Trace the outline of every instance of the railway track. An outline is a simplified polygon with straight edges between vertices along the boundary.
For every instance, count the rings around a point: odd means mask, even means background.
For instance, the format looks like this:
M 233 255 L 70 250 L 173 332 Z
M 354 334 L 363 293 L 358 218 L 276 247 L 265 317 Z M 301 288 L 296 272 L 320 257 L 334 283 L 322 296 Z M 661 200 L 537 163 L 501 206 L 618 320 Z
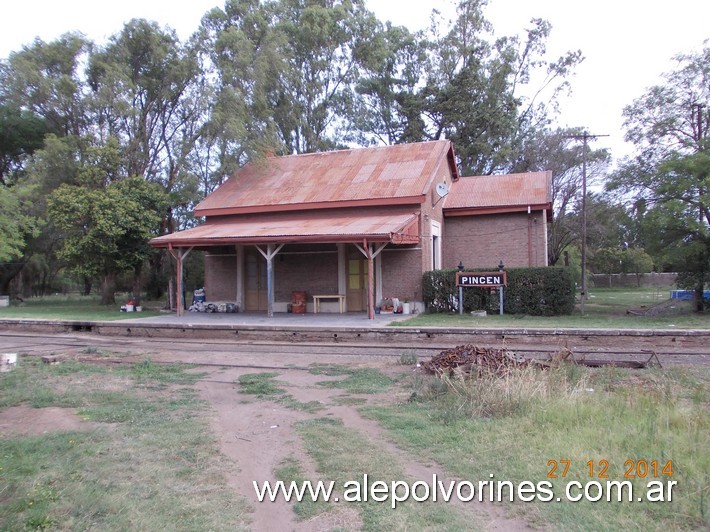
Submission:
M 202 365 L 272 369 L 296 368 L 304 357 L 318 361 L 330 362 L 336 360 L 343 362 L 350 360 L 399 359 L 404 354 L 414 354 L 420 359 L 426 359 L 454 346 L 447 344 L 416 345 L 397 343 L 324 344 L 319 342 L 249 341 L 230 340 L 174 339 L 159 337 L 126 337 L 104 336 L 85 333 L 42 334 L 38 333 L 0 332 L 0 351 L 34 355 L 61 354 L 89 355 L 100 352 L 120 354 L 122 358 L 147 357 L 157 360 L 181 362 Z M 593 347 L 575 348 L 559 345 L 512 345 L 499 342 L 492 347 L 504 347 L 525 357 L 543 359 L 563 350 L 569 350 L 576 359 L 590 358 L 613 361 L 647 360 L 651 355 L 657 356 L 662 365 L 675 364 L 710 365 L 710 351 L 694 349 L 648 349 Z M 103 355 L 102 360 L 109 360 Z

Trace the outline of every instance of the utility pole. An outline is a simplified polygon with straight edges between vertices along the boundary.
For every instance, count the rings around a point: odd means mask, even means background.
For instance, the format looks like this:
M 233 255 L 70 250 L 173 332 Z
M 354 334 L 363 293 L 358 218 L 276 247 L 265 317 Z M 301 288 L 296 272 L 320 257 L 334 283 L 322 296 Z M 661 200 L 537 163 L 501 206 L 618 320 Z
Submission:
M 705 106 L 704 104 L 696 103 L 691 104 L 692 113 L 696 121 L 696 128 L 698 151 L 702 152 L 705 148 L 703 136 L 703 110 Z M 699 226 L 701 233 L 706 224 L 705 217 L 705 213 L 703 207 L 703 198 L 704 192 L 702 183 L 698 183 L 698 190 L 699 216 Z
M 581 206 L 582 214 L 582 231 L 581 254 L 581 272 L 582 282 L 580 302 L 580 310 L 583 315 L 585 312 L 585 304 L 587 296 L 586 270 L 587 232 L 587 218 L 586 205 L 587 187 L 586 164 L 586 158 L 588 139 L 594 140 L 601 137 L 606 137 L 610 135 L 592 135 L 585 131 L 580 135 L 572 135 L 567 137 L 583 141 L 582 176 L 582 202 Z

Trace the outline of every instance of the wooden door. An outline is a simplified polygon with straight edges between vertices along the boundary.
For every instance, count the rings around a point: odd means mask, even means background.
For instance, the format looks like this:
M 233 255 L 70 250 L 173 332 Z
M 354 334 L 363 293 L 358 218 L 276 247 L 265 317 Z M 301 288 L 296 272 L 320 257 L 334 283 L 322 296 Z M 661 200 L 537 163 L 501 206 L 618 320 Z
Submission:
M 256 250 L 248 250 L 245 255 L 246 270 L 245 281 L 245 306 L 247 311 L 266 311 L 268 303 L 267 298 L 267 271 L 266 261 L 262 255 Z
M 368 265 L 367 261 L 360 251 L 356 249 L 352 249 L 348 254 L 347 267 L 347 289 L 346 293 L 347 307 L 347 311 L 352 312 L 360 312 L 367 311 L 368 305 Z

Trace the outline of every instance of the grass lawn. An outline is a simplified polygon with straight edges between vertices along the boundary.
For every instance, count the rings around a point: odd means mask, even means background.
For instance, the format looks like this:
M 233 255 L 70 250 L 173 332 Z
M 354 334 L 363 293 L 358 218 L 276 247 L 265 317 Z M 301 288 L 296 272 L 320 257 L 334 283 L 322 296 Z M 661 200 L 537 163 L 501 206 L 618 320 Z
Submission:
M 207 406 L 199 399 L 193 386 L 199 375 L 185 371 L 189 366 L 160 366 L 145 362 L 131 367 L 107 367 L 68 361 L 58 365 L 47 365 L 36 359 L 24 358 L 13 372 L 0 374 L 0 411 L 15 407 L 57 407 L 70 409 L 88 423 L 84 430 L 48 431 L 38 435 L 22 436 L 0 435 L 0 530 L 236 530 L 249 528 L 248 503 L 239 500 L 227 485 L 217 445 L 206 420 Z
M 495 505 L 507 516 L 542 530 L 698 530 L 710 527 L 710 454 L 706 445 L 710 438 L 710 374 L 705 367 L 637 370 L 593 369 L 568 364 L 545 370 L 530 367 L 476 378 L 427 376 L 412 370 L 414 361 L 405 356 L 395 367 L 390 361 L 379 367 L 311 364 L 310 375 L 342 379 L 312 382 L 312 389 L 337 389 L 338 393 L 315 409 L 290 395 L 304 389 L 275 371 L 240 375 L 237 392 L 256 408 L 300 410 L 293 436 L 301 441 L 272 472 L 280 480 L 331 480 L 341 487 L 367 473 L 373 481 L 432 482 L 409 469 L 406 464 L 437 465 L 447 478 L 472 484 L 493 480 L 515 484 L 548 482 L 557 499 L 522 502 L 519 496 Z M 185 365 L 156 365 L 149 361 L 118 367 L 67 361 L 52 366 L 26 356 L 14 371 L 0 374 L 0 414 L 14 407 L 70 409 L 86 423 L 82 429 L 42 432 L 28 436 L 0 434 L 0 530 L 46 529 L 81 530 L 237 530 L 250 527 L 250 504 L 227 486 L 223 456 L 208 423 L 209 406 L 199 399 L 194 384 L 202 376 Z M 392 510 L 391 501 L 377 502 L 373 499 L 352 503 L 305 502 L 292 505 L 297 521 L 332 514 L 338 530 L 457 530 L 485 528 L 485 513 L 475 508 L 476 499 L 462 506 L 441 501 L 403 502 Z M 633 499 L 617 501 L 618 487 L 609 502 L 566 501 L 565 486 L 572 482 L 627 482 L 633 488 Z M 675 482 L 671 500 L 649 501 L 648 482 Z M 341 414 L 349 407 L 380 424 L 374 439 L 372 429 L 357 423 L 358 413 Z
M 710 329 L 710 310 L 700 314 L 693 313 L 688 302 L 679 302 L 667 306 L 661 315 L 643 316 L 628 314 L 628 310 L 642 310 L 666 302 L 669 296 L 669 290 L 653 288 L 629 289 L 610 289 L 599 288 L 591 290 L 585 306 L 585 315 L 581 314 L 579 304 L 572 315 L 550 317 L 519 315 L 490 315 L 479 319 L 468 315 L 422 313 L 410 319 L 393 323 L 392 326 L 435 327 L 482 327 L 569 328 L 588 328 L 637 329 L 641 328 L 680 329 Z
M 410 401 L 400 404 L 362 407 L 361 411 L 387 428 L 395 442 L 423 461 L 432 460 L 442 464 L 448 474 L 477 484 L 481 480 L 551 482 L 555 497 L 549 501 L 496 503 L 525 521 L 543 530 L 698 530 L 710 527 L 710 453 L 706 444 L 710 439 L 710 375 L 705 368 L 639 371 L 612 369 L 593 369 L 569 366 L 545 371 L 529 368 L 498 377 L 463 380 L 424 376 L 413 377 Z M 622 502 L 615 500 L 569 502 L 564 495 L 567 482 L 629 482 L 633 487 L 633 500 L 629 503 L 627 487 Z M 654 502 L 646 498 L 647 482 L 663 482 L 665 502 Z M 676 481 L 671 501 L 667 501 L 667 482 Z M 591 497 L 598 495 L 593 487 Z
M 379 423 L 386 437 L 403 450 L 403 461 L 440 465 L 446 477 L 479 488 L 479 481 L 501 481 L 504 502 L 493 502 L 507 516 L 542 530 L 701 530 L 710 526 L 710 455 L 706 446 L 710 438 L 710 375 L 704 367 L 638 370 L 607 368 L 595 369 L 566 364 L 546 370 L 530 367 L 511 371 L 502 376 L 487 375 L 477 378 L 454 378 L 423 375 L 405 368 L 400 377 L 389 378 L 373 368 L 362 372 L 344 365 L 312 365 L 311 374 L 349 376 L 337 385 L 356 396 L 378 393 L 380 398 L 365 405 L 351 402 L 360 414 Z M 340 486 L 367 473 L 372 481 L 431 482 L 431 478 L 410 478 L 398 460 L 340 417 L 313 412 L 313 416 L 295 425 L 309 459 L 317 465 L 316 478 L 309 477 L 297 455 L 283 461 L 273 473 L 284 482 L 328 479 Z M 463 519 L 456 505 L 443 502 L 441 491 L 438 503 L 405 501 L 392 510 L 390 503 L 359 502 L 355 505 L 363 530 L 435 529 L 440 530 L 484 529 L 486 523 L 467 513 Z M 262 373 L 243 378 L 244 393 L 255 393 L 265 401 L 288 391 L 271 386 L 279 373 Z M 549 482 L 550 498 L 540 491 L 543 500 L 522 501 L 516 489 L 511 502 L 509 485 L 518 486 L 525 483 Z M 306 520 L 339 508 L 321 500 L 298 502 L 293 508 L 298 520 Z M 589 501 L 569 501 L 565 494 L 567 485 L 577 481 L 581 487 L 569 491 L 572 498 L 581 494 L 586 483 L 593 483 L 588 495 L 593 499 L 608 483 L 611 500 Z M 468 504 L 477 505 L 478 491 Z M 488 501 L 489 488 L 485 487 L 483 498 Z
M 307 452 L 316 464 L 320 479 L 327 479 L 341 486 L 366 474 L 381 479 L 400 479 L 407 478 L 403 469 L 364 434 L 353 428 L 346 427 L 341 419 L 335 416 L 323 417 L 318 410 L 305 410 L 313 414 L 308 420 L 296 422 L 296 430 Z M 354 504 L 363 530 L 452 530 L 481 529 L 481 523 L 473 523 L 450 506 L 432 503 L 401 502 L 396 512 L 387 504 L 370 500 Z M 326 376 L 345 376 L 343 380 L 318 382 L 315 386 L 340 389 L 350 394 L 360 396 L 391 391 L 396 381 L 374 368 L 353 368 L 348 366 L 331 364 L 312 364 L 310 374 Z M 243 374 L 239 379 L 241 393 L 257 396 L 258 400 L 274 401 L 288 408 L 294 408 L 292 404 L 281 401 L 287 391 L 279 386 L 278 372 Z M 304 521 L 324 513 L 337 511 L 340 505 L 324 502 L 321 497 L 318 501 L 306 500 L 296 502 L 293 507 L 297 520 Z M 293 456 L 283 461 L 274 471 L 276 478 L 285 482 L 318 481 L 307 476 L 298 457 Z M 352 526 L 335 527 L 336 530 L 358 530 Z
M 0 319 L 22 318 L 44 320 L 109 321 L 142 317 L 156 316 L 161 314 L 159 309 L 163 307 L 165 302 L 147 301 L 142 302 L 143 311 L 139 313 L 120 312 L 120 308 L 125 304 L 128 298 L 124 296 L 117 296 L 115 305 L 101 305 L 97 296 L 62 295 L 37 298 L 30 298 L 21 303 L 15 301 L 8 307 L 0 308 Z

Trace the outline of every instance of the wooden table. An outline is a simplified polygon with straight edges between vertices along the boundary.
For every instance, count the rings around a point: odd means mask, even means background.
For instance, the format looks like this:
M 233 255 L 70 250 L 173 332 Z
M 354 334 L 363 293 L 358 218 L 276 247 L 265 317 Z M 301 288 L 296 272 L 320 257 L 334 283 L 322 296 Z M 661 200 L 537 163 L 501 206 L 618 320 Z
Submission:
M 320 310 L 320 301 L 323 299 L 338 299 L 339 304 L 340 314 L 345 312 L 346 295 L 331 295 L 321 294 L 319 295 L 313 295 L 313 300 L 314 314 L 317 314 Z

